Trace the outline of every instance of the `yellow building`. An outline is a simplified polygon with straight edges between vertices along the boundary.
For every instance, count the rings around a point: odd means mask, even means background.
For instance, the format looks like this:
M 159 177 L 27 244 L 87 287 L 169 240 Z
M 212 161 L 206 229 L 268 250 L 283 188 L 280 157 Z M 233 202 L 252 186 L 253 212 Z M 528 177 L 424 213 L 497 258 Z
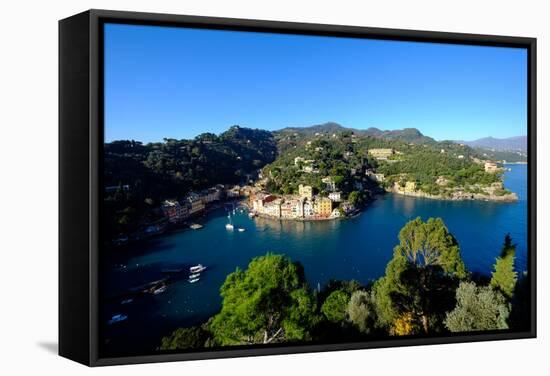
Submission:
M 332 211 L 332 200 L 326 197 L 316 197 L 314 208 L 315 212 L 316 215 L 321 216 L 328 217 L 331 215 Z
M 313 196 L 313 191 L 311 186 L 304 185 L 300 184 L 299 187 L 299 193 L 300 197 L 309 199 L 311 200 Z

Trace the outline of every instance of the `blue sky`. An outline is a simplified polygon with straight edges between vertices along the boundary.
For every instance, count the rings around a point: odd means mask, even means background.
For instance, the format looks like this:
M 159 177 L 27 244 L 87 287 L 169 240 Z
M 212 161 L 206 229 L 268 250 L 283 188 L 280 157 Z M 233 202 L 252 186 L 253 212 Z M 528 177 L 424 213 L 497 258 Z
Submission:
M 412 126 L 437 140 L 448 139 L 471 140 L 487 136 L 502 137 L 525 135 L 527 130 L 527 54 L 525 49 L 452 45 L 425 43 L 207 30 L 149 26 L 106 24 L 105 29 L 105 141 L 132 139 L 145 142 L 160 141 L 164 138 L 192 138 L 203 132 L 221 133 L 234 123 L 247 127 L 274 130 L 289 126 L 307 126 L 332 121 L 354 128 L 400 129 Z

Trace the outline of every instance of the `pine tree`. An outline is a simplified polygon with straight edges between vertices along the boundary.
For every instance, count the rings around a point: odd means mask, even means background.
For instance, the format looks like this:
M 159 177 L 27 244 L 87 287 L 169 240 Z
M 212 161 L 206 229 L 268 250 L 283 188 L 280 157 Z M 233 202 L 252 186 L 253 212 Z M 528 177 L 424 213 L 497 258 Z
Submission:
M 517 280 L 517 273 L 514 268 L 515 255 L 516 245 L 512 243 L 511 235 L 507 234 L 502 249 L 501 255 L 496 260 L 490 283 L 491 286 L 499 291 L 510 300 L 512 298 Z
M 460 280 L 465 279 L 468 275 L 465 265 L 461 257 L 458 243 L 454 237 L 448 230 L 441 218 L 429 218 L 425 223 L 420 217 L 408 222 L 399 232 L 399 243 L 394 249 L 394 257 L 388 264 L 386 268 L 386 274 L 373 285 L 373 299 L 378 319 L 378 326 L 388 328 L 395 325 L 397 319 L 402 318 L 404 314 L 411 313 L 415 325 L 421 328 L 425 333 L 442 330 L 441 320 L 445 313 L 454 307 L 454 292 Z M 398 322 L 403 328 L 404 320 Z

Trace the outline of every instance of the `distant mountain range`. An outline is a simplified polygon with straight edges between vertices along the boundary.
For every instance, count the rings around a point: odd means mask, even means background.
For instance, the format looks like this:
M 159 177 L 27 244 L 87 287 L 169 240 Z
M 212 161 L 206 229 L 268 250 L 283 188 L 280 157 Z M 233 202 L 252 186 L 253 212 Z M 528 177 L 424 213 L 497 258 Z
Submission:
M 377 128 L 371 127 L 367 129 L 359 129 L 344 127 L 336 122 L 327 122 L 327 123 L 305 127 L 287 127 L 275 132 L 276 133 L 297 133 L 305 135 L 313 135 L 316 133 L 332 133 L 346 131 L 351 131 L 358 135 L 369 136 L 391 140 L 398 140 L 413 143 L 427 143 L 436 142 L 433 138 L 423 135 L 418 129 L 412 128 L 405 128 L 401 130 L 381 130 Z
M 406 128 L 399 130 L 383 130 L 373 127 L 365 129 L 358 129 L 345 127 L 335 122 L 327 122 L 327 123 L 305 127 L 286 127 L 273 133 L 296 133 L 308 136 L 317 133 L 333 133 L 345 131 L 351 131 L 358 135 L 370 136 L 390 140 L 397 140 L 419 144 L 437 142 L 433 138 L 423 135 L 417 128 Z M 453 142 L 467 145 L 473 148 L 482 149 L 488 149 L 496 151 L 512 151 L 525 153 L 527 150 L 527 136 L 515 136 L 517 137 L 501 138 L 487 137 L 471 141 L 453 141 Z
M 458 143 L 462 143 L 471 147 L 477 148 L 490 149 L 498 151 L 516 151 L 527 152 L 527 136 L 515 136 L 517 137 L 501 138 L 487 137 L 479 139 L 472 141 L 455 141 Z

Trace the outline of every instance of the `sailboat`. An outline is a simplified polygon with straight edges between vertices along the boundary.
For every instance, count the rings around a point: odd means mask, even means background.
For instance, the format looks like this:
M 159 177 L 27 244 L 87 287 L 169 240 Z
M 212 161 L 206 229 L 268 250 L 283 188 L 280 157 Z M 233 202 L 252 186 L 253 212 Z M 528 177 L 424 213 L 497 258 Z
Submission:
M 234 225 L 231 222 L 231 215 L 229 212 L 228 216 L 229 224 L 228 222 L 225 226 L 225 228 L 228 230 L 232 230 L 234 229 Z

